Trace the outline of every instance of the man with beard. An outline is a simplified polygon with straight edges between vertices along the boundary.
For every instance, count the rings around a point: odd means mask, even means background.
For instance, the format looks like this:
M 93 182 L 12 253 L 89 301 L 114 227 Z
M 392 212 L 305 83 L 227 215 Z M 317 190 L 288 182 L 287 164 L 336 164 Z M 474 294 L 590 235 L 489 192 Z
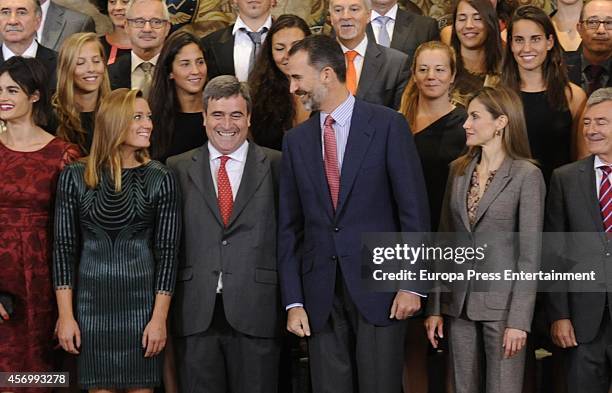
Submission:
M 582 39 L 582 43 L 576 52 L 569 52 L 565 54 L 570 80 L 583 88 L 588 96 L 600 87 L 612 87 L 612 0 L 592 0 L 584 3 L 577 29 Z
M 370 0 L 330 0 L 329 5 L 330 19 L 337 39 L 340 44 L 346 60 L 346 86 L 351 93 L 358 98 L 371 103 L 380 104 L 395 109 L 399 108 L 401 97 L 409 78 L 410 70 L 410 62 L 408 56 L 400 51 L 377 44 L 375 40 L 367 36 L 366 29 L 370 21 L 372 5 Z
M 176 172 L 182 191 L 184 231 L 172 313 L 172 319 L 179 387 L 181 392 L 225 393 L 277 393 L 280 349 L 280 335 L 284 317 L 280 304 L 276 252 L 276 229 L 278 182 L 280 167 L 280 152 L 255 145 L 247 139 L 252 104 L 247 85 L 233 76 L 225 75 L 213 79 L 206 86 L 203 99 L 205 123 L 208 142 L 201 147 L 168 159 L 168 165 Z
M 301 337 L 307 336 L 313 392 L 338 392 L 401 393 L 405 325 L 402 321 L 418 311 L 422 305 L 418 287 L 407 287 L 395 293 L 367 291 L 361 280 L 361 235 L 368 232 L 400 232 L 427 231 L 429 222 L 426 192 L 420 163 L 409 128 L 403 116 L 388 108 L 367 103 L 351 95 L 346 86 L 346 65 L 340 45 L 331 38 L 323 36 L 310 36 L 295 44 L 289 52 L 290 91 L 299 97 L 306 108 L 314 112 L 310 119 L 288 132 L 284 139 L 279 202 L 279 271 L 283 306 L 288 310 L 287 330 Z
M 170 17 L 164 0 L 133 0 L 129 5 L 126 11 L 125 29 L 130 39 L 132 50 L 130 56 L 123 56 L 109 67 L 109 76 L 112 89 L 123 88 L 136 88 L 141 89 L 146 99 L 148 98 L 155 66 L 166 38 L 170 30 Z

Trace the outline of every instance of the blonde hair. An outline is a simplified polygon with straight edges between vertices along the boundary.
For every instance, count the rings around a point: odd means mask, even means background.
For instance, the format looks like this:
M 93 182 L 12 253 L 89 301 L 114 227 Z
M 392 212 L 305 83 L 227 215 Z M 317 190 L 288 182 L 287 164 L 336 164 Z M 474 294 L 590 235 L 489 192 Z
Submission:
M 114 183 L 115 192 L 121 192 L 121 175 L 122 165 L 120 148 L 126 139 L 133 119 L 135 102 L 137 98 L 143 98 L 142 91 L 134 89 L 120 88 L 111 92 L 102 102 L 95 118 L 95 130 L 90 155 L 85 158 L 85 172 L 84 176 L 86 185 L 90 188 L 96 188 L 100 181 L 102 172 L 107 170 Z M 143 148 L 136 151 L 135 159 L 140 163 L 145 163 L 149 157 L 147 149 Z
M 515 160 L 526 160 L 535 164 L 537 163 L 532 158 L 526 128 L 526 124 L 524 116 L 522 101 L 516 92 L 503 85 L 499 85 L 496 87 L 484 87 L 473 94 L 469 99 L 468 104 L 477 99 L 495 119 L 503 115 L 507 117 L 508 121 L 506 126 L 502 132 L 502 148 L 506 155 Z M 481 146 L 470 146 L 467 152 L 456 160 L 456 174 L 465 174 L 465 171 L 474 157 L 480 155 L 481 151 Z
M 418 88 L 416 84 L 414 75 L 416 71 L 417 61 L 421 53 L 426 50 L 439 50 L 444 52 L 448 57 L 451 73 L 454 77 L 457 71 L 455 50 L 450 46 L 440 41 L 430 41 L 419 45 L 414 54 L 411 69 L 411 77 L 402 95 L 399 112 L 405 116 L 410 126 L 411 130 L 415 130 L 416 115 L 418 106 L 419 94 Z
M 98 96 L 96 106 L 97 110 L 103 98 L 110 93 L 110 84 L 108 74 L 106 67 L 106 62 L 102 45 L 94 33 L 76 33 L 67 38 L 64 42 L 59 53 L 57 72 L 57 87 L 52 99 L 52 104 L 58 119 L 57 136 L 67 141 L 77 144 L 84 149 L 86 131 L 82 127 L 79 111 L 75 102 L 75 84 L 74 75 L 77 59 L 80 52 L 84 45 L 90 43 L 95 43 L 100 55 L 105 68 L 102 78 L 102 82 L 98 91 Z

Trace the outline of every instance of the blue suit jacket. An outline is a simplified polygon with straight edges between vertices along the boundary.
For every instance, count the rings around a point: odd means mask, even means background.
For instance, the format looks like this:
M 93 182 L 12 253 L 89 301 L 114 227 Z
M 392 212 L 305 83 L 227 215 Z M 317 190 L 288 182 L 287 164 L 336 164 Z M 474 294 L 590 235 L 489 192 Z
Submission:
M 288 132 L 284 138 L 279 197 L 279 271 L 283 304 L 303 303 L 308 314 L 311 328 L 316 332 L 322 328 L 330 313 L 334 295 L 336 267 L 338 263 L 351 297 L 362 316 L 372 324 L 385 326 L 394 322 L 388 318 L 395 293 L 367 291 L 363 286 L 361 275 L 361 234 L 367 232 L 428 231 L 429 222 L 426 192 L 420 163 L 410 130 L 404 118 L 393 110 L 356 99 L 341 174 L 339 201 L 334 215 L 322 157 L 320 116 L 316 114 L 302 124 Z

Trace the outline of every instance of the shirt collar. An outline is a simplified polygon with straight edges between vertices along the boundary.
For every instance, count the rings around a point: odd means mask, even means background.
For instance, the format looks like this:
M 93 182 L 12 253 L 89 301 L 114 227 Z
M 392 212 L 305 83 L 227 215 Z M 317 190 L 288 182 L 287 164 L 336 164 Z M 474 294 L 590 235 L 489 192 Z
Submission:
M 233 152 L 227 155 L 233 160 L 241 162 L 245 162 L 248 151 L 248 142 L 246 139 L 243 144 L 237 149 Z M 217 159 L 224 155 L 217 150 L 209 140 L 208 145 L 209 155 L 210 161 Z
M 146 61 L 142 59 L 133 52 L 135 51 L 131 51 L 131 72 L 134 72 L 137 67 L 142 63 Z M 153 58 L 147 61 L 153 64 L 155 66 L 159 58 L 160 54 L 156 54 Z
M 352 50 L 356 51 L 360 56 L 365 57 L 365 54 L 367 49 L 368 41 L 367 34 L 364 34 L 364 37 L 362 41 L 353 49 Z M 340 43 L 343 53 L 345 53 L 352 49 L 350 49 L 345 46 L 341 43 Z
M 232 30 L 232 35 L 235 35 L 237 31 L 241 31 L 239 30 L 243 28 L 248 31 L 252 31 L 252 29 L 246 25 L 239 15 L 235 22 L 234 26 Z M 265 22 L 260 28 L 266 27 L 269 30 L 272 24 L 272 19 L 271 15 L 269 15 Z
M 333 110 L 331 114 L 326 113 L 322 111 L 320 113 L 320 117 L 321 129 L 323 129 L 325 120 L 329 114 L 333 118 L 336 123 L 343 127 L 350 119 L 352 115 L 352 109 L 354 105 L 355 101 L 355 97 L 348 93 L 348 97 L 337 107 Z
M 30 45 L 24 52 L 24 53 L 20 56 L 25 57 L 35 58 L 37 53 L 38 45 L 37 40 L 33 39 L 31 44 Z M 2 44 L 2 50 L 3 56 L 5 61 L 14 56 L 16 56 L 16 54 L 10 50 L 6 44 Z
M 594 160 L 594 169 L 596 170 L 600 167 L 604 166 L 608 166 L 612 165 L 612 163 L 606 163 L 602 160 L 600 158 L 598 155 L 595 155 Z
M 396 3 L 384 16 L 388 16 L 391 20 L 395 21 L 396 19 L 398 8 L 398 4 Z M 373 9 L 372 8 L 371 15 L 371 21 L 374 21 L 377 17 L 382 16 L 382 15 Z

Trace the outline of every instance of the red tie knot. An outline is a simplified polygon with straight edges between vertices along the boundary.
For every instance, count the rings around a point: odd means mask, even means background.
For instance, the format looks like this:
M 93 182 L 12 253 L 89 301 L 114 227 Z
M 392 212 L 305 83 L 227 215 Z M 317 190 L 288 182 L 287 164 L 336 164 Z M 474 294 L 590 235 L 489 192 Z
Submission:
M 604 176 L 608 176 L 612 171 L 612 167 L 610 166 L 602 166 L 598 167 L 602 172 Z
M 220 163 L 221 167 L 224 167 L 229 159 L 230 159 L 230 157 L 226 155 L 223 155 L 219 157 L 220 159 Z
M 345 55 L 346 57 L 349 62 L 353 62 L 356 57 L 357 57 L 358 54 L 359 53 L 353 50 L 350 50 L 345 53 Z
M 327 115 L 327 116 L 324 122 L 324 126 L 327 127 L 332 127 L 332 126 L 335 121 L 331 116 L 332 115 Z

